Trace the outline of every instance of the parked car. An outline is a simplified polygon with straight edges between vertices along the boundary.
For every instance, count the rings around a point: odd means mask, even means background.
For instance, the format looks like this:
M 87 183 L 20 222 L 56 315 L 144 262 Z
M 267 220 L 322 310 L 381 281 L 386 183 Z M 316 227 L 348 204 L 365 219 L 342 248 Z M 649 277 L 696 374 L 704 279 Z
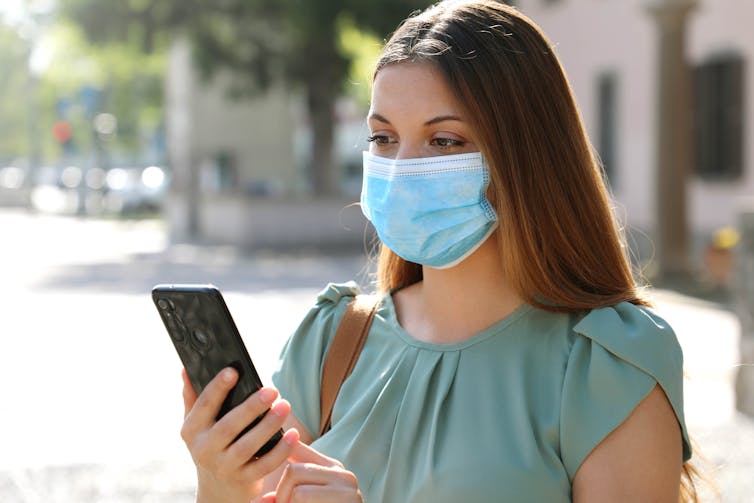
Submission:
M 121 214 L 140 212 L 158 211 L 161 207 L 168 185 L 168 178 L 164 169 L 157 166 L 149 166 L 147 167 L 118 167 L 108 170 L 105 177 L 106 200 L 105 205 L 108 211 Z
M 29 174 L 28 165 L 24 160 L 15 160 L 10 162 L 0 163 L 0 206 L 27 206 L 29 197 L 28 182 L 27 184 Z
M 81 212 L 92 215 L 103 214 L 114 214 L 121 215 L 157 211 L 161 208 L 162 202 L 167 189 L 168 178 L 164 169 L 158 166 L 136 167 L 116 167 L 106 170 L 99 168 L 82 169 L 76 165 L 62 166 L 43 166 L 36 170 L 30 199 L 33 208 L 47 213 L 70 214 Z

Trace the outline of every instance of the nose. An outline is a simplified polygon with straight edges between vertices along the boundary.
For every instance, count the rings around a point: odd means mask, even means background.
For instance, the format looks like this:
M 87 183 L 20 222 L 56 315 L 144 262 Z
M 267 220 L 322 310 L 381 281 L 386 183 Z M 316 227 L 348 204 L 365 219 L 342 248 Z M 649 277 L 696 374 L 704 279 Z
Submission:
M 403 142 L 398 149 L 394 158 L 395 160 L 420 158 L 425 156 L 423 149 L 419 146 L 408 145 Z

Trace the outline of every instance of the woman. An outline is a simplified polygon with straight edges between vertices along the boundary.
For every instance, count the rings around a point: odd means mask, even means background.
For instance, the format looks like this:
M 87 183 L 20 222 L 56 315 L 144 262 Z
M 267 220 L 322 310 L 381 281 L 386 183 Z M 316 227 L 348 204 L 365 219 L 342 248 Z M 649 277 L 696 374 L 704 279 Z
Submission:
M 183 388 L 187 414 L 182 433 L 198 467 L 198 501 L 355 501 L 386 502 L 501 501 L 561 502 L 678 501 L 681 476 L 691 455 L 682 409 L 682 354 L 671 328 L 648 307 L 635 283 L 600 174 L 563 71 L 548 41 L 532 22 L 512 8 L 491 0 L 442 2 L 403 23 L 388 42 L 376 67 L 369 119 L 371 149 L 364 156 L 363 212 L 373 223 L 382 242 L 377 284 L 383 297 L 358 363 L 337 397 L 331 430 L 318 439 L 320 369 L 336 326 L 357 288 L 352 284 L 329 286 L 286 346 L 274 381 L 285 401 L 272 389 L 263 390 L 216 423 L 214 417 L 236 376 L 230 369 L 217 377 L 198 400 L 188 384 Z M 261 460 L 246 461 L 282 424 L 287 431 L 282 442 Z M 272 412 L 259 425 L 234 442 L 237 435 L 253 418 L 270 407 Z

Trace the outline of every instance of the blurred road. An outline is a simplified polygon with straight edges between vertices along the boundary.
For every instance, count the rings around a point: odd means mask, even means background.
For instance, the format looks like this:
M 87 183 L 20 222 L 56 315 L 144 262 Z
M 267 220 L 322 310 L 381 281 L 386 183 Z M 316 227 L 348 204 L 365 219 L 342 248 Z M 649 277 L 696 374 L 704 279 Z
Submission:
M 0 502 L 193 502 L 193 468 L 178 433 L 182 417 L 180 365 L 149 296 L 150 287 L 159 282 L 213 282 L 221 288 L 263 378 L 268 383 L 281 345 L 307 311 L 318 291 L 329 281 L 366 280 L 365 258 L 356 253 L 337 256 L 263 254 L 246 255 L 233 248 L 169 245 L 160 221 L 85 220 L 4 210 L 0 212 L 0 273 L 5 287 L 0 293 L 0 376 L 2 403 L 0 426 Z M 739 324 L 735 316 L 721 307 L 669 291 L 655 292 L 658 309 L 676 329 L 684 349 L 688 378 L 686 384 L 687 421 L 709 460 L 707 471 L 718 480 L 725 502 L 754 502 L 754 421 L 733 411 L 732 381 L 738 361 Z

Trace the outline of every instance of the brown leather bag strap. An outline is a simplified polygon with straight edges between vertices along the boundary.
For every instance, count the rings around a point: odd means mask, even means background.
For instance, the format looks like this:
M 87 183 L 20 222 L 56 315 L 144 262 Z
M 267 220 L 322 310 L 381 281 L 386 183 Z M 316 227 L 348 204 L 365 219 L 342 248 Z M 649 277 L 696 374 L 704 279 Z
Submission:
M 321 408 L 320 437 L 330 429 L 332 409 L 342 384 L 352 371 L 355 365 L 368 334 L 375 313 L 380 300 L 379 296 L 363 295 L 357 295 L 347 306 L 339 324 L 325 359 L 322 375 L 320 400 Z

